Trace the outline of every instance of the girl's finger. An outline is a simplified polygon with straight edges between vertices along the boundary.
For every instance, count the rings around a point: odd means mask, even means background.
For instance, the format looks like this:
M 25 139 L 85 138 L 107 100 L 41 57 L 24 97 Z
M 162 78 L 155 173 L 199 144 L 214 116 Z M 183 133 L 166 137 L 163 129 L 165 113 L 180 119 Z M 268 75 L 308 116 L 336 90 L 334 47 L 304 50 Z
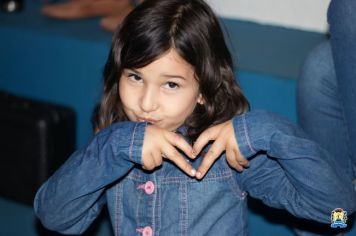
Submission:
M 195 155 L 199 154 L 203 148 L 205 146 L 212 140 L 216 140 L 220 131 L 220 126 L 214 126 L 210 128 L 209 128 L 200 134 L 200 135 L 195 142 L 193 146 L 193 150 Z
M 249 166 L 249 162 L 246 160 L 242 160 L 244 161 L 238 161 L 238 164 L 245 168 L 248 168 Z
M 196 174 L 197 179 L 202 179 L 218 157 L 219 157 L 224 150 L 225 148 L 224 143 L 218 140 L 216 140 L 210 148 L 206 155 L 205 156 L 201 164 L 198 169 L 197 173 Z
M 161 165 L 163 160 L 163 158 L 161 152 L 158 150 L 156 150 L 152 152 L 152 156 L 154 160 L 155 167 L 157 167 Z
M 226 151 L 226 159 L 229 165 L 233 168 L 240 172 L 241 170 L 242 172 L 243 168 L 238 162 L 236 159 L 234 151 L 230 149 L 229 149 L 227 150 Z
M 173 132 L 167 132 L 165 135 L 165 136 L 168 141 L 172 146 L 176 147 L 184 152 L 188 157 L 192 158 L 196 157 L 193 154 L 193 150 L 190 144 L 188 144 L 186 140 L 180 135 Z
M 240 172 L 242 172 L 244 168 L 240 164 L 236 162 L 228 161 L 228 164 L 237 171 Z
M 190 176 L 194 177 L 196 175 L 196 171 L 187 161 L 178 151 L 174 146 L 170 145 L 165 145 L 165 147 L 162 151 L 163 157 L 170 160 L 174 163 L 182 170 Z
M 226 157 L 226 160 L 229 162 L 235 160 L 237 163 L 237 160 L 235 158 L 235 153 L 234 151 L 230 149 L 226 149 L 225 153 Z
M 148 170 L 152 170 L 156 167 L 153 154 L 151 152 L 148 156 L 143 159 L 143 169 Z
M 242 156 L 240 152 L 238 150 L 234 150 L 235 156 L 238 163 L 245 168 L 248 168 L 249 166 L 249 162 L 246 158 Z

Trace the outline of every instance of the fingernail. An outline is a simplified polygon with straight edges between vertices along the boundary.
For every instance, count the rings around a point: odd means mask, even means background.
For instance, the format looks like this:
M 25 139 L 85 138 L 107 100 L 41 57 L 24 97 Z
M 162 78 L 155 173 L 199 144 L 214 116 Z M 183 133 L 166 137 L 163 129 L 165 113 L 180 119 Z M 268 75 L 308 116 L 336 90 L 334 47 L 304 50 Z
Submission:
M 193 150 L 191 154 L 191 157 L 194 158 L 196 157 L 196 154 L 194 150 Z
M 191 170 L 191 175 L 194 177 L 196 174 L 196 170 L 194 169 Z
M 198 173 L 197 171 L 196 176 L 199 180 L 200 179 L 202 175 L 199 171 Z

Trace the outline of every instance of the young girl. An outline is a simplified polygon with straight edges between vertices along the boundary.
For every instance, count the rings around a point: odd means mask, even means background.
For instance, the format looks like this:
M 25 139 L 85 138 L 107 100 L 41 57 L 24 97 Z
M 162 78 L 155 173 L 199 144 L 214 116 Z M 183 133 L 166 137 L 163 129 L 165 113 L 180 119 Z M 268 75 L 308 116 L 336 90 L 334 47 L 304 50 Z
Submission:
M 74 153 L 60 169 L 39 189 L 34 202 L 35 212 L 47 228 L 66 234 L 79 234 L 85 231 L 101 211 L 102 207 L 107 204 L 115 235 L 247 235 L 247 217 L 246 192 L 273 207 L 285 209 L 299 217 L 328 223 L 332 210 L 339 207 L 351 213 L 350 209 L 354 209 L 355 197 L 350 184 L 342 182 L 345 178 L 342 172 L 333 170 L 328 157 L 315 143 L 307 139 L 299 129 L 285 120 L 267 112 L 259 111 L 247 112 L 248 104 L 234 80 L 232 61 L 228 51 L 217 19 L 208 5 L 201 0 L 147 0 L 128 15 L 119 31 L 114 36 L 111 51 L 105 69 L 104 92 L 96 122 L 97 134 L 86 147 Z

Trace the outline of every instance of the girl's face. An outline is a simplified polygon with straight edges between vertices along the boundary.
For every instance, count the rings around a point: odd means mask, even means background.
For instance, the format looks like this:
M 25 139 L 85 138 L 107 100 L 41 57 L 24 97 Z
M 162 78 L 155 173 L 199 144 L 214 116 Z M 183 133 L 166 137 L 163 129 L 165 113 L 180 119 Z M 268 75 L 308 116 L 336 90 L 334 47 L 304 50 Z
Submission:
M 199 86 L 194 76 L 194 71 L 193 67 L 180 57 L 173 48 L 153 62 L 144 67 L 137 69 L 125 69 L 123 72 L 119 82 L 119 95 L 123 105 L 123 108 L 130 121 L 140 122 L 147 121 L 160 127 L 168 130 L 173 131 L 183 124 L 186 119 L 193 111 L 197 103 L 203 104 L 203 100 L 199 90 Z

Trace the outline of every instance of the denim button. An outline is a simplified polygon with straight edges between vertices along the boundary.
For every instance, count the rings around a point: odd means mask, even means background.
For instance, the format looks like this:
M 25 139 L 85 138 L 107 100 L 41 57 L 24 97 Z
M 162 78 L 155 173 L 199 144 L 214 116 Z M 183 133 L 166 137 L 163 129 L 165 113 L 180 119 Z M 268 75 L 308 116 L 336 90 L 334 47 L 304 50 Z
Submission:
M 153 236 L 153 231 L 151 227 L 149 226 L 147 226 L 143 228 L 137 228 L 136 231 L 140 233 L 144 236 Z
M 142 232 L 142 235 L 147 236 L 152 236 L 153 235 L 153 231 L 151 227 L 150 226 L 146 226 L 146 228 L 145 226 Z
M 151 181 L 147 181 L 145 184 L 139 185 L 137 189 L 144 189 L 145 193 L 149 195 L 150 195 L 154 192 L 155 188 L 155 186 L 153 182 Z
M 155 186 L 153 182 L 151 181 L 149 181 L 145 183 L 144 189 L 146 193 L 146 194 L 150 195 L 154 192 L 155 188 Z

